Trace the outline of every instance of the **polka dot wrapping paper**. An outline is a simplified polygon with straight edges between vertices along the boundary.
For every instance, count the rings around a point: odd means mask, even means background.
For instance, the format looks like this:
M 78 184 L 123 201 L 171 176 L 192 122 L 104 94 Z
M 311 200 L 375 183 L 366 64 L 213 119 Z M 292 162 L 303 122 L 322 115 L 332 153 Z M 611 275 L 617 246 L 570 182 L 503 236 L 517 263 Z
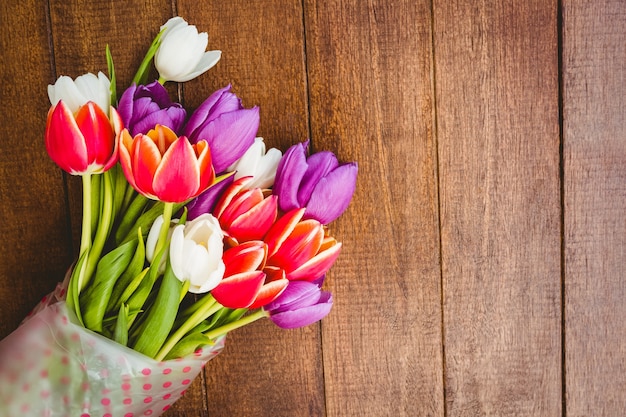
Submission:
M 70 314 L 64 300 L 49 305 L 42 303 L 34 314 L 12 333 L 0 342 L 0 417 L 124 417 L 159 416 L 181 397 L 208 360 L 214 357 L 224 348 L 224 337 L 218 339 L 215 345 L 207 346 L 184 358 L 159 362 L 126 347 L 118 344 L 77 324 Z

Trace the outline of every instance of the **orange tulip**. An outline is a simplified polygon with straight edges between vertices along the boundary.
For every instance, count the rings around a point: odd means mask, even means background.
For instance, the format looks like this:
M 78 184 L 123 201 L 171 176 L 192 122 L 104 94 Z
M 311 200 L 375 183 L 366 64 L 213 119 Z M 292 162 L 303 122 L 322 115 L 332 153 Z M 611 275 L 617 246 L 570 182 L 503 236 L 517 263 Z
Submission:
M 268 256 L 267 265 L 283 269 L 289 281 L 298 280 L 312 281 L 324 275 L 332 265 L 340 253 L 341 245 L 332 237 L 326 235 L 324 227 L 319 221 L 313 219 L 301 220 L 306 209 L 302 208 L 289 211 L 274 224 L 264 239 L 268 246 Z
M 211 156 L 207 142 L 202 140 L 193 145 L 184 137 L 178 137 L 171 129 L 157 124 L 154 129 L 145 134 L 138 134 L 133 138 L 126 128 L 120 133 L 120 159 L 123 170 L 128 181 L 138 192 L 149 198 L 158 200 L 168 203 L 180 203 L 197 196 L 211 185 L 216 177 L 211 162 Z

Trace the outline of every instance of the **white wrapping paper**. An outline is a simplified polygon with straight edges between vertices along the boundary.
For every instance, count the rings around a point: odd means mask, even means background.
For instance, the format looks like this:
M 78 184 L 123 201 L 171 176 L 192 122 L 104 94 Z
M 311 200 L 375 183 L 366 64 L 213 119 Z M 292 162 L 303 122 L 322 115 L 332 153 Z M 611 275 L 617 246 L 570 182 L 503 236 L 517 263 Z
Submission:
M 68 312 L 65 302 L 50 296 L 12 333 L 0 342 L 0 417 L 124 417 L 159 416 L 181 397 L 208 360 L 216 356 L 224 347 L 224 338 L 220 338 L 215 345 L 206 347 L 182 359 L 159 362 L 75 324 L 75 320 Z

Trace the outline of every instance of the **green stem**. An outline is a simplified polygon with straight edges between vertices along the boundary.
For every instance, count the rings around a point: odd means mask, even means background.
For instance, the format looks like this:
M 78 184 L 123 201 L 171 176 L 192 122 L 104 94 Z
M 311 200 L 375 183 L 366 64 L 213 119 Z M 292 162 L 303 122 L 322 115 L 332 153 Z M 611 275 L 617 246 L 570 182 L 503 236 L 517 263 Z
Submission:
M 163 213 L 163 222 L 157 242 L 155 249 L 155 254 L 160 252 L 160 251 L 166 244 L 172 216 L 173 210 L 173 203 L 168 202 L 164 202 Z
M 79 257 L 83 255 L 88 250 L 91 245 L 91 214 L 92 210 L 91 195 L 91 174 L 82 174 L 83 196 L 83 205 L 82 228 L 81 243 L 80 248 Z
M 168 338 L 155 358 L 158 361 L 162 361 L 175 345 L 191 330 L 207 318 L 223 307 L 215 301 L 211 294 L 208 294 L 199 301 L 201 305 L 177 330 L 177 331 Z
M 105 244 L 108 238 L 113 218 L 113 193 L 111 181 L 111 175 L 108 171 L 102 174 L 103 190 L 103 200 L 99 223 L 93 243 L 88 255 L 84 282 L 83 280 L 81 291 L 86 286 L 94 272 Z
M 167 80 L 161 76 L 159 76 L 158 81 L 161 85 L 164 85 Z
M 228 333 L 229 332 L 249 324 L 257 320 L 269 316 L 262 308 L 250 314 L 245 316 L 240 319 L 233 322 L 209 331 L 204 333 L 208 338 L 213 339 Z

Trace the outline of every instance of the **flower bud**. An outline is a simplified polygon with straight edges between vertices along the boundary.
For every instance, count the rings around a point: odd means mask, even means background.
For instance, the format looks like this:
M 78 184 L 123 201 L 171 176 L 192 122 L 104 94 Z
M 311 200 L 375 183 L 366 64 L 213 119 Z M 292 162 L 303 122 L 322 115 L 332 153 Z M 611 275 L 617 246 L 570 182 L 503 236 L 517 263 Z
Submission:
M 197 77 L 215 65 L 221 57 L 221 50 L 205 51 L 208 43 L 208 36 L 206 32 L 199 33 L 194 25 L 190 25 L 180 17 L 175 17 L 168 20 L 160 29 L 165 29 L 160 40 L 160 45 L 155 55 L 155 65 L 161 78 L 168 81 L 185 82 Z

